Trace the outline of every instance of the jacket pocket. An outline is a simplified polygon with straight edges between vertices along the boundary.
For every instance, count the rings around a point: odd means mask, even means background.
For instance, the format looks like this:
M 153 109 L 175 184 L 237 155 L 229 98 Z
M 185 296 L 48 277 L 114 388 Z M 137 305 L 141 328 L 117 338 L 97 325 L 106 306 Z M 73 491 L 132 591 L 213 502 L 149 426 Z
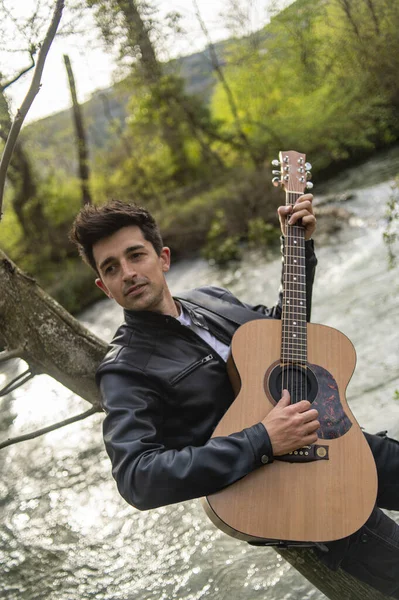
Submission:
M 190 374 L 202 365 L 205 364 L 214 358 L 212 354 L 210 354 L 205 357 L 201 359 L 190 365 L 169 381 L 170 385 L 174 385 Z

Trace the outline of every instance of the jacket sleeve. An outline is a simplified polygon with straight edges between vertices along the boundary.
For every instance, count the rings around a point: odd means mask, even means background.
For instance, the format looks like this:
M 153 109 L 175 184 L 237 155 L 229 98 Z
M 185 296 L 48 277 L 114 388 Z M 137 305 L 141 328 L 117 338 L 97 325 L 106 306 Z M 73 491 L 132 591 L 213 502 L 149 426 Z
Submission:
M 305 242 L 305 257 L 306 279 L 306 291 L 307 313 L 307 321 L 310 322 L 311 315 L 312 297 L 313 284 L 314 282 L 317 260 L 314 250 L 314 243 L 312 239 Z M 263 305 L 257 305 L 253 306 L 248 304 L 244 305 L 255 311 L 273 318 L 281 319 L 282 311 L 283 287 L 284 259 L 284 237 L 281 238 L 282 264 L 281 284 L 280 285 L 277 304 L 270 308 Z
M 203 445 L 175 449 L 166 447 L 162 437 L 164 403 L 160 392 L 146 375 L 128 365 L 116 362 L 99 369 L 98 375 L 106 415 L 103 425 L 105 446 L 112 463 L 112 471 L 120 493 L 126 501 L 140 510 L 144 510 L 211 494 L 236 481 L 267 462 L 272 462 L 272 449 L 269 437 L 261 422 L 229 436 L 212 438 Z

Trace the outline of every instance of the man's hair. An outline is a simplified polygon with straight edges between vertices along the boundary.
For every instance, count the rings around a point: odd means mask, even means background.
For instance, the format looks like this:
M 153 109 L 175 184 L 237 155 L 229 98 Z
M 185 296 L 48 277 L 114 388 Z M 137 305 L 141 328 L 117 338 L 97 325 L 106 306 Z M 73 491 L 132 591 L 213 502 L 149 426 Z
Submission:
M 124 227 L 133 225 L 139 227 L 145 239 L 152 244 L 158 256 L 162 253 L 163 242 L 159 229 L 155 220 L 147 210 L 133 203 L 126 203 L 119 200 L 112 200 L 101 206 L 85 205 L 79 212 L 75 219 L 69 235 L 70 240 L 76 245 L 83 260 L 99 273 L 93 255 L 93 246 L 102 239 L 110 236 Z

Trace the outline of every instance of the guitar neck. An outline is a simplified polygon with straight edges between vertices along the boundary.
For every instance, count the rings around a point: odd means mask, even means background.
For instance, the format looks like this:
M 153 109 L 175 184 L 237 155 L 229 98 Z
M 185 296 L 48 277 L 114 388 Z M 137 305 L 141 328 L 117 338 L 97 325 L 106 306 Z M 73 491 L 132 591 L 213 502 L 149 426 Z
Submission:
M 281 363 L 306 365 L 307 357 L 306 284 L 305 249 L 305 235 L 304 228 L 300 225 L 287 225 L 285 239 L 283 283 L 284 287 L 283 296 L 282 329 Z M 293 205 L 301 193 L 286 191 L 286 205 Z

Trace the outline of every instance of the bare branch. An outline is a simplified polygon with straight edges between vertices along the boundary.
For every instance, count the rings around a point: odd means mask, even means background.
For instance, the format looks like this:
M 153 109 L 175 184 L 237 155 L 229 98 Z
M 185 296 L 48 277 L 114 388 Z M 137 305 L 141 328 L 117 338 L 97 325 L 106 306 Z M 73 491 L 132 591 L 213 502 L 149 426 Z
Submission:
M 16 348 L 16 349 L 0 352 L 0 364 L 7 361 L 15 358 L 19 358 L 22 356 L 23 350 L 22 348 Z
M 32 49 L 31 51 L 30 49 L 30 55 L 32 63 L 27 67 L 24 69 L 13 78 L 7 82 L 3 83 L 5 84 L 0 84 L 0 92 L 4 92 L 9 86 L 13 84 L 17 81 L 24 75 L 28 72 L 35 66 L 35 62 L 34 55 L 36 51 L 36 49 Z
M 28 368 L 26 371 L 16 377 L 8 384 L 0 390 L 0 397 L 4 396 L 13 391 L 24 384 L 36 375 L 37 373 Z
M 208 47 L 212 64 L 213 67 L 222 85 L 226 95 L 230 109 L 232 113 L 237 132 L 242 141 L 242 142 L 255 166 L 255 167 L 259 167 L 259 159 L 256 155 L 247 136 L 242 128 L 237 106 L 231 89 L 227 82 L 221 65 L 218 58 L 215 47 L 212 41 L 208 30 L 202 17 L 196 0 L 193 0 L 193 2 L 195 13 L 201 28 L 208 41 Z
M 24 120 L 35 97 L 40 90 L 41 78 L 46 58 L 59 24 L 64 6 L 64 0 L 57 0 L 52 19 L 39 53 L 37 63 L 30 88 L 23 102 L 11 127 L 9 134 L 0 163 L 0 221 L 2 217 L 2 205 L 7 171 L 18 136 Z
M 70 60 L 68 55 L 64 55 L 64 61 L 67 73 L 71 95 L 76 138 L 76 144 L 78 152 L 79 177 L 81 185 L 82 201 L 83 205 L 88 204 L 92 204 L 92 201 L 89 184 L 90 173 L 89 164 L 89 156 L 86 131 L 85 129 L 82 110 L 77 98 L 76 87 L 75 80 Z
M 93 407 L 88 410 L 75 416 L 49 426 L 24 435 L 19 436 L 12 438 L 0 443 L 0 449 L 4 448 L 17 443 L 35 438 L 70 424 L 86 418 L 100 411 L 100 409 Z

